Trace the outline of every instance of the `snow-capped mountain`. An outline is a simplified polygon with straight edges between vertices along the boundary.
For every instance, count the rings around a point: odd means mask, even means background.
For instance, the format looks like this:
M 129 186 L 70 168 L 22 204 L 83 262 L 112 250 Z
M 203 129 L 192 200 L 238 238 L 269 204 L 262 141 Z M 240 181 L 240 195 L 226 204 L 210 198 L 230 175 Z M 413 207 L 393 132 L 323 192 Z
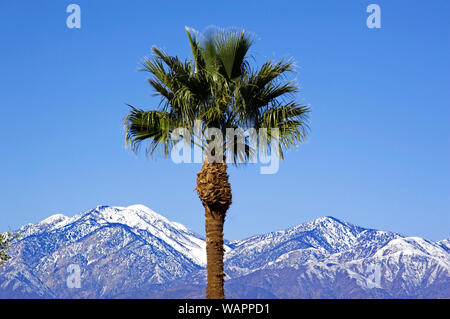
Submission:
M 331 217 L 323 217 L 311 222 L 295 226 L 286 230 L 258 236 L 230 243 L 233 248 L 227 256 L 226 263 L 228 274 L 237 280 L 229 280 L 236 286 L 245 284 L 257 287 L 282 298 L 436 298 L 450 298 L 450 251 L 447 247 L 449 240 L 436 243 L 417 237 L 405 237 L 394 233 L 358 227 Z
M 200 236 L 178 223 L 172 222 L 141 204 L 127 207 L 115 207 L 101 206 L 70 218 L 60 215 L 54 215 L 36 224 L 29 224 L 22 227 L 17 231 L 21 238 L 9 249 L 9 254 L 15 257 L 1 269 L 0 282 L 0 295 L 5 297 L 17 295 L 55 297 L 113 297 L 121 294 L 121 290 L 126 291 L 136 289 L 148 285 L 156 285 L 182 277 L 205 266 L 205 242 Z M 81 279 L 84 284 L 81 290 L 66 289 L 67 266 L 71 264 L 76 264 L 83 270 Z
M 27 224 L 16 232 L 21 236 L 8 251 L 12 257 L 0 271 L 0 298 L 204 298 L 206 256 L 204 238 L 180 224 L 169 220 L 141 204 L 127 207 L 115 207 L 101 206 L 70 218 L 60 214 L 52 216 L 36 224 Z M 226 291 L 227 297 L 254 298 L 450 298 L 450 239 L 435 243 L 418 237 L 407 237 L 389 232 L 368 229 L 350 224 L 331 217 L 324 217 L 288 229 L 226 243 L 225 250 Z M 77 265 L 80 270 L 81 288 L 68 288 L 68 265 Z

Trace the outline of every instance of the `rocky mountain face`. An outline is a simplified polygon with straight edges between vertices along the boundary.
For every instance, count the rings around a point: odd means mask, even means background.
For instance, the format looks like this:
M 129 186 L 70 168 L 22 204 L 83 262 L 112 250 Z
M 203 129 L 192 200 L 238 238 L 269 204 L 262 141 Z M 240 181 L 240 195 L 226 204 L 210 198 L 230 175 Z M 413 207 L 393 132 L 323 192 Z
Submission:
M 170 221 L 141 204 L 127 207 L 115 207 L 101 206 L 70 218 L 62 215 L 54 215 L 36 224 L 27 224 L 16 231 L 21 236 L 8 251 L 12 257 L 0 271 L 0 298 L 203 298 L 205 282 L 205 240 L 200 236 L 183 225 Z M 230 242 L 225 246 L 226 294 L 228 298 L 450 298 L 450 240 L 434 242 L 417 237 L 406 237 L 390 232 L 368 229 L 350 224 L 331 217 L 325 217 L 287 229 Z M 75 268 L 79 271 L 79 285 L 71 285 L 69 281 L 78 274 L 71 271 Z

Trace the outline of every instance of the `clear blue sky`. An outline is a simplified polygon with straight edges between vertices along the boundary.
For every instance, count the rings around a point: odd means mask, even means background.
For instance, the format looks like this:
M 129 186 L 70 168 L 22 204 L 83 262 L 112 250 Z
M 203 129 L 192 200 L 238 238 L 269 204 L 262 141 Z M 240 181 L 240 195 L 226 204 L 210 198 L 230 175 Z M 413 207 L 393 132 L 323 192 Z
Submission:
M 189 49 L 184 27 L 188 25 L 200 31 L 211 25 L 244 28 L 256 34 L 258 40 L 252 50 L 256 64 L 271 58 L 294 57 L 299 65 L 298 80 L 303 90 L 297 99 L 312 106 L 311 132 L 307 143 L 288 154 L 276 175 L 260 175 L 257 166 L 229 170 L 234 197 L 225 226 L 225 238 L 234 239 L 285 228 L 323 216 L 332 216 L 360 225 L 438 240 L 450 237 L 450 62 L 450 1 L 220 1 L 21 1 L 0 2 L 0 97 L 1 140 L 0 173 L 0 231 L 12 230 L 28 222 L 37 222 L 54 213 L 62 213 L 70 216 L 98 205 L 128 205 L 141 203 L 166 216 L 204 234 L 204 217 L 203 208 L 194 190 L 196 174 L 201 164 L 177 165 L 165 159 L 151 160 L 125 150 L 122 121 L 128 109 L 125 103 L 148 108 L 156 107 L 157 101 L 146 81 L 148 74 L 136 71 L 144 56 L 149 55 L 151 46 L 156 45 L 179 57 L 188 57 Z M 66 28 L 66 6 L 71 3 L 80 4 L 82 24 L 79 30 Z M 381 6 L 382 29 L 368 29 L 366 8 L 372 2 Z

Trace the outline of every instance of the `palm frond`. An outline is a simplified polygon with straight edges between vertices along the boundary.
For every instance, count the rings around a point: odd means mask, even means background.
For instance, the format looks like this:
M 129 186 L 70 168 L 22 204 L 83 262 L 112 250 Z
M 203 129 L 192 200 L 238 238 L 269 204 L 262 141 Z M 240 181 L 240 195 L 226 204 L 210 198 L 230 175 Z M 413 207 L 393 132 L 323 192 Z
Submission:
M 235 79 L 242 75 L 245 68 L 248 64 L 246 62 L 246 58 L 248 51 L 252 45 L 253 41 L 249 34 L 242 30 L 221 29 L 212 28 L 206 33 L 202 51 L 204 59 L 210 72 L 217 72 L 228 80 Z
M 190 44 L 191 50 L 194 60 L 196 67 L 196 71 L 204 69 L 205 65 L 205 62 L 202 55 L 202 49 L 200 43 L 197 38 L 196 33 L 193 29 L 186 26 L 185 28 L 188 38 Z
M 139 151 L 140 147 L 144 141 L 149 141 L 149 143 L 146 147 L 145 151 L 147 155 L 153 155 L 158 149 L 161 150 L 163 156 L 167 157 L 173 144 L 170 135 L 173 130 L 179 126 L 179 124 L 175 117 L 171 114 L 163 111 L 144 111 L 129 105 L 131 109 L 125 118 L 124 123 L 126 131 L 125 140 L 126 138 L 126 145 L 130 145 L 131 149 L 135 152 Z
M 304 142 L 309 128 L 308 121 L 308 116 L 310 111 L 310 107 L 306 105 L 301 105 L 295 102 L 284 105 L 278 105 L 266 108 L 262 113 L 257 127 L 266 129 L 268 138 L 267 143 L 270 143 L 274 134 L 272 133 L 273 129 L 277 129 L 279 136 L 277 137 L 279 141 L 279 150 L 281 158 L 283 158 L 283 151 L 288 150 L 300 143 Z

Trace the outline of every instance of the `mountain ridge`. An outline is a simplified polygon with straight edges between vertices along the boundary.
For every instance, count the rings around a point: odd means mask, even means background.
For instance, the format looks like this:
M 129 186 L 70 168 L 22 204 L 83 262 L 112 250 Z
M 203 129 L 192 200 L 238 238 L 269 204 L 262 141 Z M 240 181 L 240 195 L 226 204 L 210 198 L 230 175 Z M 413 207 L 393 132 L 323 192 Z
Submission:
M 0 272 L 0 298 L 203 298 L 206 259 L 204 238 L 181 224 L 170 220 L 145 206 L 140 204 L 123 207 L 102 205 L 70 217 L 59 214 L 55 214 L 35 224 L 26 224 L 16 231 L 22 236 L 10 248 L 11 259 Z M 245 239 L 226 242 L 225 265 L 227 294 L 232 298 L 433 298 L 450 298 L 450 240 L 435 242 L 418 237 L 409 237 L 391 232 L 361 227 L 330 216 L 325 216 L 314 220 L 270 233 L 251 236 Z M 67 265 L 80 265 L 82 289 L 67 289 Z

